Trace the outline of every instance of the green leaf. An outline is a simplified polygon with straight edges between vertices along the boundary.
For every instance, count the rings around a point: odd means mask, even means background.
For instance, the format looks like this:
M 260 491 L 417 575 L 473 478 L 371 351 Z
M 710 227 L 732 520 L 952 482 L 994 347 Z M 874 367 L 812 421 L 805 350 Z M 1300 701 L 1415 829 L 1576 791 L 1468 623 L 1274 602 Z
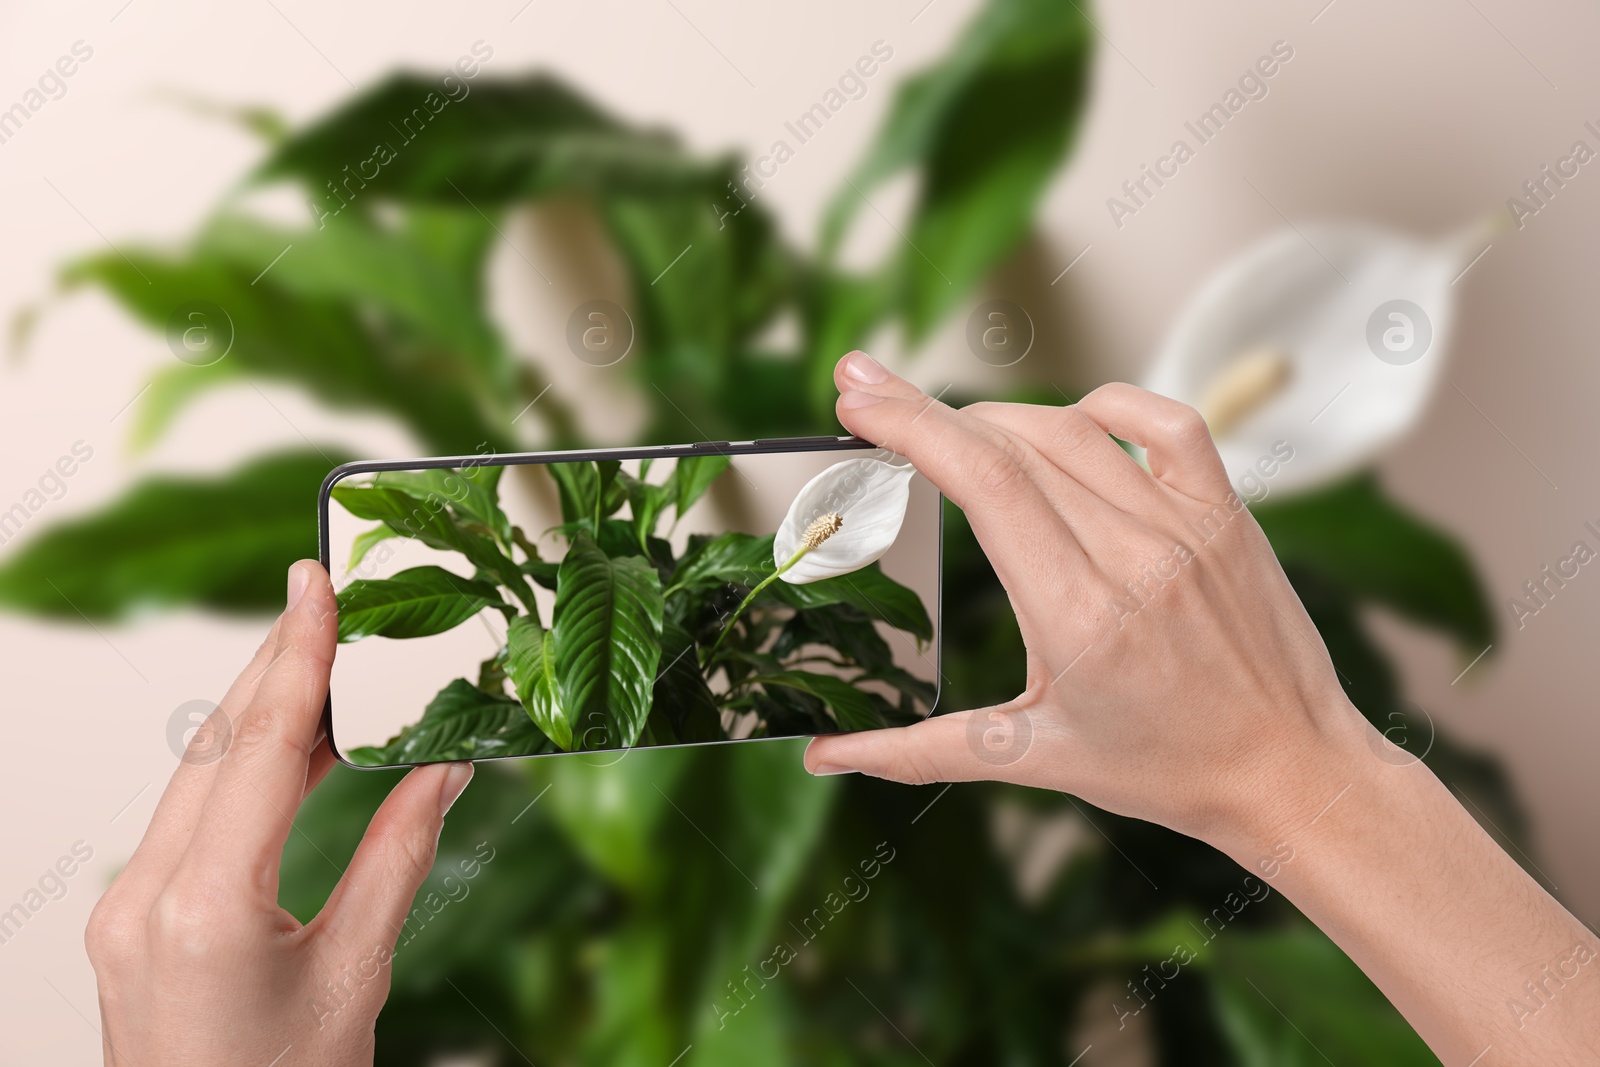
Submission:
M 535 724 L 562 750 L 567 751 L 573 748 L 573 720 L 568 717 L 560 700 L 553 638 L 535 620 L 527 616 L 519 616 L 511 621 L 508 631 L 505 670 L 515 687 L 518 698 Z
M 432 548 L 459 553 L 512 592 L 532 614 L 537 608 L 521 569 L 487 537 L 466 529 L 451 516 L 445 496 L 429 493 L 418 496 L 414 483 L 403 489 L 395 485 L 376 484 L 368 485 L 352 484 L 346 477 L 330 489 L 331 497 L 357 518 L 381 521 L 398 535 L 417 539 Z
M 1031 225 L 1039 200 L 1072 143 L 1087 90 L 1094 31 L 1081 7 L 1052 0 L 992 0 L 960 35 L 955 49 L 935 65 L 907 80 L 898 90 L 889 115 L 851 181 L 833 202 L 824 225 L 824 249 L 835 248 L 851 219 L 878 183 L 907 168 L 917 168 L 921 179 L 901 258 L 908 325 L 913 339 L 924 338 L 942 314 L 967 297 L 973 286 L 1017 246 Z
M 666 484 L 673 497 L 673 503 L 679 520 L 707 490 L 716 479 L 727 470 L 731 463 L 731 457 L 714 455 L 700 457 L 690 456 L 679 459 Z
M 797 689 L 821 699 L 833 713 L 841 729 L 847 731 L 879 729 L 888 725 L 869 696 L 847 681 L 836 676 L 796 670 L 791 670 L 778 673 L 754 676 L 746 681 L 768 687 L 779 686 Z
M 353 572 L 372 549 L 382 542 L 398 536 L 388 525 L 380 525 L 357 535 L 353 540 L 346 573 Z
M 356 579 L 338 593 L 338 640 L 344 643 L 371 636 L 410 638 L 442 633 L 479 614 L 486 606 L 509 611 L 494 586 L 462 577 L 436 566 L 422 566 L 403 570 L 386 579 Z
M 560 565 L 552 628 L 560 702 L 574 725 L 579 747 L 613 748 L 633 746 L 642 731 L 650 709 L 655 672 L 661 653 L 663 603 L 659 575 L 642 557 L 609 558 L 586 536 L 580 536 L 569 548 Z
M 711 538 L 691 539 L 689 548 L 680 559 L 672 577 L 672 588 L 686 589 L 729 582 L 753 586 L 772 573 L 775 568 L 773 560 L 773 536 L 757 537 L 745 533 L 731 532 Z
M 292 230 L 271 254 L 286 257 L 264 274 L 269 261 L 242 263 L 204 241 L 172 254 L 131 247 L 71 263 L 61 273 L 64 288 L 97 284 L 152 330 L 167 332 L 174 314 L 183 313 L 221 350 L 217 358 L 232 365 L 182 368 L 196 372 L 191 382 L 180 383 L 177 369 L 164 374 L 156 410 L 135 436 L 144 441 L 168 422 L 178 407 L 211 386 L 237 380 L 238 375 L 294 383 L 335 408 L 377 410 L 400 417 L 431 449 L 440 452 L 471 452 L 485 442 L 496 449 L 510 449 L 509 435 L 485 417 L 485 404 L 506 405 L 510 394 L 471 369 L 461 353 L 411 331 L 372 308 L 359 305 L 348 293 L 290 289 L 273 276 L 299 249 L 283 250 L 292 243 L 316 239 Z M 397 248 L 395 258 L 419 254 Z
M 1323 491 L 1278 503 L 1267 502 L 1251 509 L 1284 566 L 1302 565 L 1356 596 L 1386 605 L 1404 616 L 1453 636 L 1468 657 L 1475 656 L 1494 640 L 1495 627 L 1489 602 L 1472 565 L 1457 541 L 1408 513 L 1388 498 L 1372 475 L 1364 475 Z
M 311 300 L 334 299 L 368 313 L 377 313 L 422 345 L 458 356 L 457 372 L 467 371 L 479 400 L 492 409 L 514 385 L 514 366 L 509 351 L 488 314 L 484 277 L 489 246 L 499 238 L 490 220 L 463 202 L 444 208 L 413 206 L 402 213 L 396 226 L 381 226 L 365 216 L 347 212 L 313 230 L 280 228 L 244 216 L 224 215 L 210 221 L 197 239 L 196 254 L 247 272 L 272 262 L 270 277 L 276 287 L 293 296 Z
M 667 486 L 651 484 L 624 472 L 618 472 L 617 484 L 621 486 L 626 495 L 632 517 L 631 526 L 640 549 L 648 554 L 648 539 L 655 534 L 660 516 L 670 500 Z
M 383 766 L 535 754 L 549 750 L 549 741 L 537 730 L 519 702 L 501 695 L 489 694 L 463 679 L 454 679 L 434 697 L 417 723 L 407 727 L 382 746 L 357 749 L 346 754 L 355 762 L 371 766 Z
M 798 608 L 807 608 L 842 603 L 855 606 L 872 618 L 879 619 L 924 641 L 932 640 L 933 632 L 932 622 L 920 598 L 914 591 L 883 574 L 878 563 L 854 572 L 802 585 L 795 585 L 779 580 L 768 587 L 762 598 L 770 597 Z
M 159 476 L 137 483 L 107 508 L 53 525 L 15 551 L 0 569 L 0 605 L 66 619 L 114 620 L 144 609 L 189 604 L 232 612 L 281 611 L 285 570 L 294 560 L 316 554 L 316 504 L 318 488 L 337 457 L 301 451 L 270 454 L 220 476 Z M 0 515 L 8 535 L 25 507 L 21 504 Z
M 710 690 L 699 664 L 693 639 L 683 627 L 670 621 L 664 623 L 662 638 L 662 666 L 654 682 L 652 710 L 649 721 L 658 743 L 685 744 L 725 739 L 716 699 Z
M 373 476 L 373 484 L 397 488 L 423 502 L 433 495 L 448 501 L 451 509 L 460 519 L 483 528 L 494 536 L 501 545 L 510 546 L 513 540 L 511 523 L 498 503 L 498 484 L 505 468 L 499 465 L 488 464 L 458 469 L 435 468 L 410 471 L 383 471 Z
M 708 185 L 704 167 L 685 154 L 675 138 L 662 131 L 640 129 L 620 122 L 554 77 L 538 74 L 512 78 L 483 75 L 454 83 L 465 96 L 454 100 L 438 77 L 399 72 L 285 141 L 257 172 L 258 180 L 292 177 L 304 182 L 323 211 L 336 211 L 342 202 L 324 188 L 327 180 L 343 181 L 344 167 L 375 175 L 347 191 L 356 207 L 367 197 L 437 201 L 461 208 L 473 204 L 486 208 L 560 192 L 616 193 L 633 190 L 655 193 L 675 187 Z

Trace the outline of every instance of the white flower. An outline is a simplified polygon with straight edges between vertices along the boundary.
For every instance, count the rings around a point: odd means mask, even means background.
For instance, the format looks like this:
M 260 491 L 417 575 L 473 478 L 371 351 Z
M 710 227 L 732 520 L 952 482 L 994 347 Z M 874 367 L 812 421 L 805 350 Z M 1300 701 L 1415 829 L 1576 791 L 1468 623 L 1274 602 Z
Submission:
M 907 510 L 913 466 L 897 465 L 870 458 L 857 458 L 834 464 L 815 476 L 800 490 L 774 538 L 774 563 L 784 581 L 802 584 L 853 572 L 881 558 L 896 540 Z
M 1441 241 L 1421 241 L 1364 225 L 1310 225 L 1281 232 L 1248 250 L 1213 276 L 1179 315 L 1145 382 L 1148 389 L 1196 406 L 1206 418 L 1234 486 L 1281 442 L 1293 449 L 1293 460 L 1278 467 L 1269 484 L 1276 493 L 1321 485 L 1358 469 L 1407 432 L 1419 419 L 1438 380 L 1454 312 L 1454 281 L 1489 242 L 1490 227 L 1480 225 Z

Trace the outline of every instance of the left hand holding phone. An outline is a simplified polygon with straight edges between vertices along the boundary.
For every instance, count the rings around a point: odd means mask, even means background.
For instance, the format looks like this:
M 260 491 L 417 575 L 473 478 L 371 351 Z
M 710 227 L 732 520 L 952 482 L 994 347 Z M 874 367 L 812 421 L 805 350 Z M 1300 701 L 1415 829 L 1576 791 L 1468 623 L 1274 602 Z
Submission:
M 104 1057 L 107 1065 L 249 1063 L 343 1065 L 373 1063 L 375 1019 L 388 994 L 393 947 L 417 890 L 431 870 L 445 813 L 471 779 L 471 764 L 445 763 L 417 768 L 397 785 L 376 812 L 348 868 L 321 913 L 304 926 L 277 904 L 281 855 L 298 805 L 336 763 L 322 735 L 322 715 L 336 643 L 335 595 L 327 574 L 316 561 L 302 560 L 289 569 L 287 606 L 256 654 L 194 739 L 165 791 L 139 848 L 91 913 L 85 940 L 98 982 Z

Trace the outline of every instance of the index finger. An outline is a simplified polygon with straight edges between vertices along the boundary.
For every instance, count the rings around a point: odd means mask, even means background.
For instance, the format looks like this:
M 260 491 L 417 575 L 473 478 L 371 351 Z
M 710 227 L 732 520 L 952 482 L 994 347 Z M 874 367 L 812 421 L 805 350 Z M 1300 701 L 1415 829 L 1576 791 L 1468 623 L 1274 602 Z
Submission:
M 254 877 L 275 869 L 306 787 L 311 755 L 318 738 L 337 637 L 335 596 L 327 574 L 316 561 L 302 560 L 291 571 L 301 588 L 282 618 L 276 649 L 254 692 L 234 726 L 234 741 L 219 765 L 190 848 L 181 865 L 192 873 Z

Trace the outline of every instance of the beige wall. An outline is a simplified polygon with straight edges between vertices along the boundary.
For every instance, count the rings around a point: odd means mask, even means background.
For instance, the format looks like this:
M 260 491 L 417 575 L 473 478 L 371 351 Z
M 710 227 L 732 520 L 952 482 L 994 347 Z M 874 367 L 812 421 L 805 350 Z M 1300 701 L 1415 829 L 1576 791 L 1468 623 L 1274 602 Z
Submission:
M 1013 373 L 1049 375 L 1061 353 L 1079 366 L 1070 384 L 1137 376 L 1179 303 L 1219 260 L 1290 220 L 1360 217 L 1424 232 L 1442 230 L 1497 207 L 1600 119 L 1600 78 L 1589 54 L 1600 20 L 1591 5 L 1477 0 L 1196 3 L 1104 3 L 1095 101 L 1070 173 L 1049 193 L 1045 239 L 1006 279 L 1046 328 L 1037 352 Z M 42 294 L 53 263 L 103 241 L 184 234 L 258 155 L 248 136 L 162 103 L 152 90 L 173 87 L 228 101 L 271 102 L 301 120 L 401 61 L 440 69 L 482 38 L 495 48 L 492 72 L 544 65 L 564 73 L 623 114 L 682 128 L 698 148 L 764 148 L 877 38 L 896 49 L 883 74 L 769 185 L 765 195 L 795 241 L 809 241 L 824 201 L 861 153 L 887 102 L 889 81 L 944 50 L 975 4 L 968 0 L 772 5 L 536 1 L 515 19 L 523 0 L 474 5 L 311 4 L 98 0 L 86 5 L 11 5 L 0 17 L 0 108 L 20 99 L 38 73 L 82 39 L 95 55 L 0 153 L 0 311 Z M 1600 915 L 1600 852 L 1591 847 L 1600 781 L 1592 769 L 1600 721 L 1592 712 L 1600 578 L 1586 572 L 1520 632 L 1502 603 L 1600 518 L 1593 407 L 1600 367 L 1591 357 L 1600 170 L 1591 165 L 1521 231 L 1506 234 L 1462 282 L 1464 303 L 1449 379 L 1410 444 L 1384 464 L 1389 483 L 1419 510 L 1460 535 L 1478 559 L 1508 627 L 1493 654 L 1452 687 L 1460 666 L 1451 648 L 1392 624 L 1410 693 L 1441 724 L 1505 757 L 1535 817 L 1539 864 L 1584 919 Z M 218 698 L 262 628 L 187 614 L 100 631 L 0 616 L 11 766 L 0 782 L 6 825 L 0 908 L 8 907 L 79 840 L 95 851 L 87 867 L 0 952 L 0 1029 L 13 1062 L 94 1062 L 94 990 L 78 936 L 96 894 L 136 843 L 175 760 L 164 736 L 169 713 L 188 699 Z M 290 392 L 244 388 L 209 397 L 146 456 L 126 454 L 127 416 L 112 420 L 171 355 L 97 295 L 72 298 L 45 319 L 27 360 L 0 368 L 0 506 L 8 506 L 79 439 L 95 453 L 40 521 L 91 509 L 144 469 L 221 468 L 267 444 L 329 439 L 366 454 L 407 454 L 414 446 L 378 420 L 330 415 Z M 571 294 L 605 288 L 606 268 L 560 254 L 561 219 L 539 218 L 515 230 L 519 245 L 557 284 L 544 287 L 504 248 L 496 279 L 505 318 L 526 350 L 554 353 Z M 1280 38 L 1296 51 L 1270 87 L 1139 214 L 1115 228 L 1103 202 Z M 1001 380 L 963 351 L 958 321 L 911 371 L 925 386 Z M 572 364 L 557 383 L 594 424 L 615 422 L 616 375 Z M 897 239 L 875 214 L 863 213 L 856 255 Z M 909 193 L 898 187 L 873 198 L 892 217 Z M 1047 282 L 1087 245 L 1092 248 L 1056 287 Z

